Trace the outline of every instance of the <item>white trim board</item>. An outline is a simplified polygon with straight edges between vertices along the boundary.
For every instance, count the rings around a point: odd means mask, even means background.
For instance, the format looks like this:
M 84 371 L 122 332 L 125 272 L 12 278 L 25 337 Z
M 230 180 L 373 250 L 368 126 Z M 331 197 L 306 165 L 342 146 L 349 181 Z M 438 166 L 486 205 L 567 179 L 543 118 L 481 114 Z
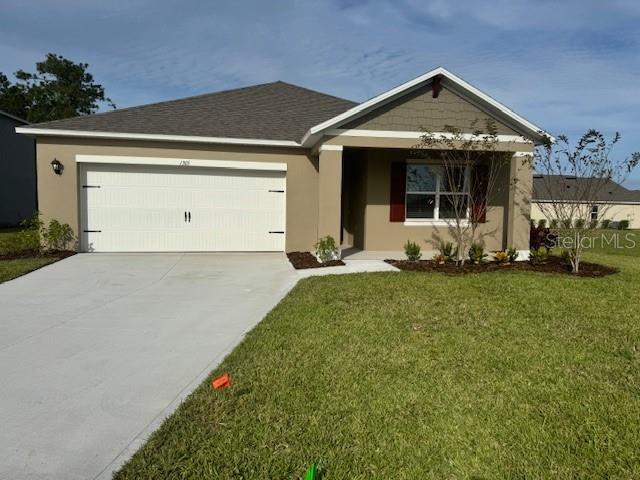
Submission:
M 389 102 L 426 84 L 436 77 L 440 76 L 459 89 L 492 108 L 499 114 L 509 119 L 533 137 L 541 140 L 545 135 L 552 141 L 556 141 L 553 137 L 545 132 L 541 128 L 530 122 L 496 100 L 442 67 L 439 67 L 353 107 L 345 112 L 315 126 L 310 128 L 303 138 L 301 144 L 306 145 L 313 142 L 326 130 L 336 127 L 373 110 Z
M 351 129 L 333 129 L 325 133 L 328 135 L 336 136 L 359 137 L 385 138 L 404 139 L 421 139 L 426 132 L 404 131 L 373 130 Z M 533 142 L 521 136 L 517 135 L 496 135 L 499 142 L 523 143 L 530 144 Z M 437 139 L 440 138 L 452 139 L 458 136 L 448 132 L 428 132 Z M 461 140 L 481 140 L 486 137 L 485 135 L 463 134 L 459 134 Z
M 192 136 L 155 134 L 125 133 L 90 131 L 84 131 L 38 128 L 16 127 L 16 133 L 32 135 L 91 138 L 123 139 L 157 141 L 197 143 L 208 143 L 246 145 L 265 146 L 295 148 L 302 148 L 301 144 L 293 141 L 277 140 L 235 138 Z
M 172 166 L 185 168 L 194 167 L 220 168 L 231 169 L 267 171 L 287 171 L 287 164 L 276 162 L 262 162 L 223 160 L 190 159 L 172 158 L 148 157 L 119 156 L 100 155 L 76 155 L 76 163 L 116 164 L 143 165 Z

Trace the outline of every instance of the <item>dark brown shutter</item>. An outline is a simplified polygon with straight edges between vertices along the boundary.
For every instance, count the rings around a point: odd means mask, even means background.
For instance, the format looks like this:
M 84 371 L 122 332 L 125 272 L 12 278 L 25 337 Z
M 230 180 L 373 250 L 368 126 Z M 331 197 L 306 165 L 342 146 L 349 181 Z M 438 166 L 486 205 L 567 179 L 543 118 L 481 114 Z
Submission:
M 486 205 L 489 169 L 487 165 L 477 165 L 474 169 L 471 196 L 471 211 L 472 221 L 479 223 L 485 223 L 486 219 L 487 203 Z
M 390 222 L 404 222 L 405 218 L 405 205 L 406 183 L 406 162 L 395 162 L 391 164 L 390 181 Z

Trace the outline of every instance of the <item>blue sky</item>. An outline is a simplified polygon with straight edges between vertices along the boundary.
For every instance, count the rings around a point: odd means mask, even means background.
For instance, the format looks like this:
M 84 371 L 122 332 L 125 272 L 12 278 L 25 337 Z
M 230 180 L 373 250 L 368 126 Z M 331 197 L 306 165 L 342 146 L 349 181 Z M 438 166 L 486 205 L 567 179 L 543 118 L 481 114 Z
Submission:
M 199 0 L 2 0 L 0 7 L 0 71 L 9 74 L 20 68 L 29 70 L 48 52 L 56 52 L 76 61 L 89 62 L 91 71 L 119 108 L 280 79 L 360 102 L 441 64 L 552 133 L 565 133 L 574 138 L 590 127 L 609 133 L 619 130 L 623 137 L 616 154 L 624 156 L 640 148 L 640 0 L 494 0 L 490 1 L 452 0 L 266 0 L 236 1 Z M 628 185 L 640 189 L 640 171 L 636 171 Z

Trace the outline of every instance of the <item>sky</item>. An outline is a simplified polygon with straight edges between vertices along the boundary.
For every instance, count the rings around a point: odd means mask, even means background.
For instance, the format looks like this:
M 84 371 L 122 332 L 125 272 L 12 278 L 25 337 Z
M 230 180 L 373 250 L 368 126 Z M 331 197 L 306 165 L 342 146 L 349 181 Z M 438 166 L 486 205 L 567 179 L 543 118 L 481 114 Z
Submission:
M 640 0 L 369 0 L 231 0 L 0 0 L 0 71 L 8 75 L 19 69 L 30 71 L 49 52 L 60 54 L 74 61 L 89 63 L 89 70 L 119 108 L 260 83 L 281 80 L 360 102 L 442 65 L 554 135 L 564 133 L 575 139 L 591 127 L 610 135 L 619 130 L 623 137 L 614 154 L 624 157 L 640 149 Z M 640 168 L 625 185 L 640 189 Z

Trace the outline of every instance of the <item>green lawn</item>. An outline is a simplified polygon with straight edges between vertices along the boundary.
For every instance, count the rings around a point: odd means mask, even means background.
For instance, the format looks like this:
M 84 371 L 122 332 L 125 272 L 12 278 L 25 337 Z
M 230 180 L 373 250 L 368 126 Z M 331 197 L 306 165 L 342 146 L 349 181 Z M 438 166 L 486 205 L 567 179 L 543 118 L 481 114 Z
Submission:
M 30 258 L 23 258 L 11 260 L 4 260 L 0 259 L 0 283 L 13 279 L 58 260 L 56 258 L 48 257 L 32 257 Z M 18 233 L 19 229 L 0 229 L 0 255 L 4 254 L 10 251 L 14 240 Z
M 207 382 L 199 387 L 116 475 L 115 479 L 198 479 L 205 478 L 282 479 L 301 478 L 310 462 L 318 461 L 327 479 L 508 478 L 640 478 L 640 261 L 633 256 L 590 254 L 588 259 L 619 266 L 621 273 L 598 279 L 529 273 L 505 272 L 464 276 L 412 273 L 359 274 L 305 279 L 258 325 L 211 376 L 230 371 L 233 388 L 214 392 Z
M 52 257 L 33 257 L 35 258 L 30 258 L 10 260 L 0 260 L 0 283 L 16 278 L 37 269 L 54 262 L 59 259 Z

